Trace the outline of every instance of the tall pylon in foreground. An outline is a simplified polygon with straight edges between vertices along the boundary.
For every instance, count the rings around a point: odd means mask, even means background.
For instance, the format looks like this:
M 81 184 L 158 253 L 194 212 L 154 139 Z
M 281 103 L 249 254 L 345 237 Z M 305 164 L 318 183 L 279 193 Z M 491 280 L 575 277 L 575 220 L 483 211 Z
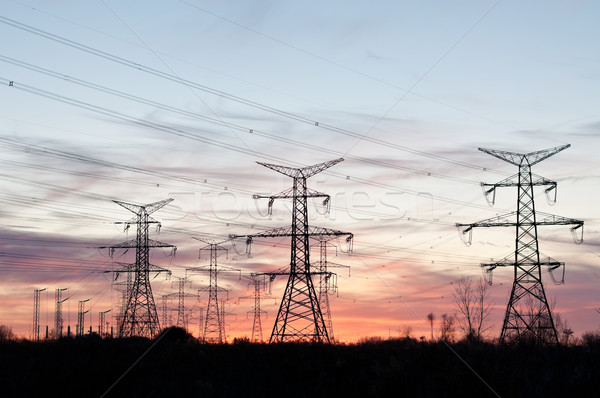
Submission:
M 204 318 L 204 325 L 201 332 L 201 338 L 206 341 L 221 343 L 226 340 L 225 322 L 224 315 L 224 304 L 220 304 L 219 293 L 227 293 L 228 290 L 218 286 L 218 274 L 221 272 L 242 272 L 238 269 L 225 266 L 219 266 L 217 263 L 218 252 L 223 251 L 227 252 L 227 249 L 220 245 L 228 240 L 217 242 L 213 242 L 199 238 L 193 238 L 208 245 L 199 249 L 199 259 L 204 251 L 209 251 L 210 255 L 210 264 L 206 266 L 189 268 L 185 270 L 193 273 L 200 272 L 209 272 L 209 286 L 198 290 L 201 291 L 208 291 L 209 295 L 208 300 L 206 314 Z
M 308 198 L 324 198 L 324 204 L 328 205 L 330 196 L 307 188 L 307 179 L 335 165 L 344 159 L 338 159 L 301 168 L 295 168 L 258 162 L 261 165 L 292 178 L 293 187 L 273 196 L 254 195 L 254 199 L 269 198 L 269 210 L 275 199 L 292 199 L 292 222 L 291 227 L 278 228 L 262 233 L 246 236 L 249 244 L 254 237 L 268 237 L 291 236 L 291 257 L 289 271 L 269 273 L 273 278 L 276 274 L 290 275 L 289 277 L 269 342 L 310 341 L 330 343 L 331 339 L 321 309 L 318 296 L 314 287 L 313 276 L 316 272 L 311 271 L 309 237 L 316 235 L 345 235 L 349 233 L 322 228 L 308 227 Z
M 543 344 L 558 344 L 558 336 L 542 281 L 542 265 L 551 271 L 565 264 L 548 257 L 541 256 L 539 252 L 537 227 L 544 225 L 572 225 L 573 232 L 581 228 L 581 238 L 578 243 L 582 242 L 583 232 L 583 221 L 553 215 L 535 211 L 534 186 L 546 186 L 546 194 L 556 189 L 557 183 L 530 172 L 532 166 L 569 147 L 570 145 L 561 146 L 524 154 L 488 149 L 478 148 L 482 151 L 518 167 L 518 173 L 495 184 L 481 183 L 487 198 L 492 194 L 492 199 L 488 201 L 493 205 L 496 187 L 517 187 L 517 211 L 471 224 L 456 224 L 460 228 L 464 228 L 461 234 L 469 234 L 469 244 L 473 227 L 516 227 L 516 245 L 514 254 L 494 263 L 482 264 L 488 274 L 498 266 L 512 266 L 514 270 L 514 281 L 504 320 L 500 339 L 502 343 L 526 341 L 532 341 Z
M 124 223 L 126 230 L 132 224 L 137 224 L 137 231 L 136 238 L 109 247 L 113 251 L 118 248 L 136 248 L 136 260 L 134 264 L 126 264 L 121 272 L 133 273 L 132 283 L 127 285 L 127 299 L 118 328 L 119 337 L 129 337 L 136 336 L 153 338 L 160 332 L 160 325 L 149 277 L 151 272 L 167 272 L 170 276 L 170 271 L 150 264 L 149 259 L 150 248 L 165 247 L 171 248 L 174 252 L 176 246 L 154 240 L 149 238 L 149 224 L 156 224 L 160 229 L 160 223 L 149 216 L 173 200 L 171 198 L 144 205 L 138 205 L 117 201 L 113 201 L 136 215 L 132 219 Z

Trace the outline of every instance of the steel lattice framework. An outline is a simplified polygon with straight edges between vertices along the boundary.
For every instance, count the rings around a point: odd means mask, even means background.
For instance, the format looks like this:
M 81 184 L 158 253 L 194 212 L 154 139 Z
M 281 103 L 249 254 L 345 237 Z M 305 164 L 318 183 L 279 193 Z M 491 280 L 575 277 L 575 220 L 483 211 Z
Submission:
M 320 255 L 320 260 L 318 264 L 319 283 L 318 288 L 319 301 L 323 314 L 323 315 L 331 340 L 334 340 L 333 324 L 329 298 L 329 294 L 337 292 L 337 276 L 338 275 L 328 270 L 331 268 L 346 268 L 349 270 L 351 267 L 335 263 L 329 262 L 327 257 L 328 247 L 333 247 L 328 243 L 333 239 L 337 239 L 337 236 L 333 237 L 324 235 L 325 236 L 317 236 Z M 347 248 L 350 252 L 351 247 Z M 348 237 L 352 236 L 350 233 Z
M 62 304 L 70 298 L 68 297 L 62 300 L 62 292 L 68 290 L 68 288 L 57 288 L 55 292 L 55 336 L 57 339 L 62 337 L 63 331 L 63 321 L 62 308 Z
M 546 193 L 556 190 L 557 183 L 530 172 L 532 166 L 569 147 L 570 145 L 561 146 L 524 154 L 480 148 L 484 152 L 519 167 L 518 174 L 494 184 L 481 183 L 487 198 L 492 195 L 490 203 L 493 204 L 495 199 L 495 188 L 500 187 L 517 187 L 517 211 L 471 224 L 457 224 L 457 227 L 464 228 L 462 233 L 471 236 L 473 227 L 515 227 L 516 235 L 514 257 L 510 256 L 498 262 L 482 264 L 488 274 L 490 283 L 492 270 L 499 266 L 514 266 L 514 281 L 504 320 L 500 339 L 502 343 L 525 341 L 533 341 L 544 344 L 558 344 L 558 336 L 542 281 L 542 265 L 551 271 L 564 265 L 564 263 L 540 256 L 537 227 L 547 225 L 572 225 L 573 232 L 580 228 L 583 235 L 583 221 L 553 215 L 536 211 L 534 199 L 534 186 L 546 186 Z
M 217 242 L 212 242 L 198 238 L 193 238 L 207 244 L 208 245 L 199 249 L 199 258 L 203 251 L 209 251 L 210 255 L 210 264 L 207 266 L 188 268 L 186 272 L 209 272 L 209 286 L 198 290 L 200 291 L 208 291 L 209 294 L 206 315 L 203 320 L 204 324 L 201 332 L 201 336 L 203 340 L 212 342 L 221 343 L 226 340 L 224 312 L 224 303 L 219 304 L 219 293 L 228 293 L 227 289 L 218 286 L 218 274 L 221 272 L 240 272 L 241 276 L 241 271 L 232 267 L 220 266 L 217 263 L 218 252 L 223 251 L 227 252 L 227 249 L 220 245 L 228 240 Z
M 91 310 L 84 310 L 84 304 L 92 299 L 84 299 L 86 300 L 82 300 L 78 301 L 78 321 L 76 327 L 76 336 L 80 337 L 84 335 L 85 333 L 85 314 L 89 312 Z
M 174 251 L 176 246 L 154 240 L 149 238 L 149 224 L 155 223 L 160 229 L 160 223 L 149 216 L 151 214 L 163 207 L 173 200 L 171 198 L 144 205 L 139 205 L 118 201 L 113 201 L 136 215 L 132 219 L 124 223 L 127 230 L 131 224 L 137 224 L 137 231 L 136 238 L 109 247 L 113 251 L 120 248 L 136 248 L 136 260 L 134 264 L 123 264 L 124 268 L 118 272 L 125 272 L 133 275 L 132 281 L 127 283 L 127 300 L 124 306 L 123 312 L 119 320 L 118 331 L 120 337 L 129 337 L 136 336 L 153 338 L 160 332 L 160 325 L 149 277 L 151 272 L 167 272 L 170 276 L 170 271 L 150 264 L 149 259 L 150 248 L 170 248 Z
M 42 289 L 34 289 L 34 300 L 33 323 L 33 333 L 32 337 L 34 341 L 39 341 L 39 336 L 40 328 L 39 324 L 40 306 L 40 293 L 47 290 L 44 288 Z
M 252 273 L 249 275 L 244 277 L 248 279 L 254 295 L 248 296 L 243 296 L 238 299 L 250 299 L 254 300 L 253 309 L 247 313 L 253 315 L 253 324 L 251 337 L 251 341 L 256 342 L 263 342 L 262 323 L 262 315 L 268 312 L 261 310 L 261 300 L 264 296 L 262 292 L 266 290 L 267 286 L 267 274 L 261 273 Z
M 349 235 L 348 240 L 352 240 L 352 234 L 325 228 L 309 227 L 307 198 L 324 198 L 324 205 L 329 205 L 330 196 L 307 188 L 307 179 L 335 165 L 344 159 L 338 159 L 301 168 L 295 168 L 258 162 L 262 166 L 269 168 L 293 179 L 293 187 L 278 194 L 269 196 L 253 195 L 255 199 L 265 198 L 269 199 L 269 213 L 275 199 L 292 199 L 293 206 L 291 226 L 278 228 L 258 234 L 246 235 L 247 241 L 247 253 L 250 254 L 250 244 L 253 238 L 262 237 L 291 237 L 291 257 L 289 270 L 268 273 L 272 278 L 278 275 L 289 275 L 287 284 L 269 341 L 274 342 L 301 341 L 331 342 L 331 338 L 321 310 L 319 299 L 314 286 L 313 275 L 319 273 L 311 271 L 309 237 L 314 236 L 332 236 Z M 231 235 L 232 239 L 243 235 Z
M 191 281 L 187 281 L 187 277 L 182 278 L 180 277 L 176 277 L 178 284 L 178 291 L 177 295 L 178 301 L 176 326 L 181 327 L 187 329 L 187 323 L 185 303 L 185 297 L 196 297 L 196 296 L 185 292 L 185 286 L 189 283 L 191 289 Z
M 99 322 L 98 331 L 99 335 L 102 339 L 105 335 L 109 333 L 108 325 L 104 325 L 106 324 L 105 318 L 106 314 L 112 311 L 112 309 L 107 310 L 99 312 Z M 106 330 L 105 331 L 105 326 L 106 326 Z

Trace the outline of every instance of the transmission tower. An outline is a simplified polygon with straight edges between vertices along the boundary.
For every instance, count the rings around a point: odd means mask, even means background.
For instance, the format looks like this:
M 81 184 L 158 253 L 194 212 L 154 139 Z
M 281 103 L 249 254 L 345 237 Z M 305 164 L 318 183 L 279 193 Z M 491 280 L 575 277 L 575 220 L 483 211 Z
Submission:
M 68 297 L 62 300 L 62 292 L 67 290 L 69 288 L 57 288 L 55 292 L 55 301 L 56 305 L 55 310 L 55 334 L 57 339 L 62 337 L 63 325 L 62 304 L 70 298 Z
M 85 299 L 87 300 L 82 300 L 78 301 L 78 321 L 76 327 L 76 336 L 81 337 L 85 334 L 84 323 L 85 314 L 89 312 L 90 311 L 89 309 L 85 311 L 84 310 L 84 304 L 89 301 L 91 300 L 89 299 Z
M 269 273 L 273 278 L 277 275 L 289 275 L 287 284 L 269 342 L 304 341 L 331 342 L 330 335 L 324 320 L 312 277 L 317 273 L 311 270 L 310 257 L 309 236 L 331 236 L 348 235 L 348 241 L 352 241 L 352 234 L 318 227 L 309 227 L 307 198 L 324 198 L 323 204 L 328 207 L 330 196 L 307 188 L 307 179 L 344 160 L 342 158 L 302 168 L 295 168 L 257 162 L 261 165 L 292 178 L 293 187 L 273 196 L 254 195 L 254 199 L 269 198 L 269 213 L 272 213 L 272 206 L 275 199 L 292 199 L 293 206 L 291 226 L 278 228 L 258 234 L 246 235 L 247 241 L 247 253 L 250 254 L 250 244 L 253 238 L 260 237 L 278 237 L 287 236 L 291 237 L 291 258 L 289 270 Z M 234 238 L 242 235 L 230 235 Z
M 105 333 L 108 334 L 108 328 L 107 326 L 106 332 L 104 328 L 104 327 L 109 325 L 107 321 L 105 325 L 105 316 L 109 311 L 110 313 L 112 309 L 110 309 L 105 311 L 99 312 L 99 322 L 98 331 L 100 338 L 104 337 Z
M 165 328 L 169 327 L 171 325 L 168 306 L 168 300 L 170 296 L 170 294 L 164 294 L 166 295 L 161 295 L 161 305 L 162 323 L 162 327 Z
M 177 280 L 178 292 L 167 295 L 167 297 L 177 297 L 178 302 L 177 313 L 177 319 L 176 326 L 181 327 L 187 329 L 186 311 L 185 304 L 185 297 L 197 297 L 196 295 L 190 294 L 185 292 L 185 288 L 188 283 L 191 289 L 191 281 L 188 280 L 187 277 L 180 277 L 174 276 Z
M 202 307 L 201 306 L 198 310 L 198 335 L 199 339 L 202 339 L 203 332 L 204 326 L 204 308 Z
M 136 238 L 115 245 L 109 246 L 112 254 L 116 248 L 136 248 L 136 260 L 134 264 L 123 264 L 124 268 L 117 272 L 125 272 L 133 275 L 131 283 L 127 282 L 127 299 L 118 328 L 120 337 L 128 337 L 137 336 L 153 338 L 160 332 L 160 326 L 149 278 L 150 273 L 158 273 L 165 272 L 171 275 L 169 270 L 150 264 L 149 259 L 150 248 L 171 248 L 173 254 L 177 248 L 173 245 L 149 239 L 149 224 L 157 224 L 157 229 L 161 228 L 160 223 L 149 216 L 169 203 L 174 199 L 164 200 L 144 205 L 138 205 L 117 201 L 113 201 L 136 215 L 132 219 L 124 223 L 126 231 L 132 224 L 137 224 L 137 231 Z
M 495 200 L 495 189 L 499 187 L 517 187 L 517 211 L 471 224 L 456 224 L 460 228 L 464 228 L 462 234 L 469 234 L 468 241 L 470 245 L 472 229 L 476 227 L 516 227 L 516 245 L 514 254 L 494 263 L 482 264 L 489 276 L 488 280 L 491 284 L 491 272 L 498 266 L 510 266 L 514 268 L 514 281 L 504 320 L 500 339 L 502 343 L 531 340 L 544 344 L 558 344 L 558 336 L 544 289 L 541 272 L 544 265 L 550 272 L 565 264 L 541 255 L 539 249 L 537 227 L 548 225 L 573 225 L 571 229 L 575 237 L 575 231 L 581 227 L 581 243 L 583 235 L 583 221 L 543 213 L 535 210 L 534 195 L 534 186 L 546 186 L 546 194 L 556 190 L 557 183 L 530 172 L 532 166 L 571 146 L 565 145 L 525 154 L 480 148 L 478 149 L 518 167 L 518 173 L 495 184 L 482 183 L 486 197 L 492 205 Z
M 186 270 L 192 273 L 203 272 L 209 272 L 209 286 L 199 289 L 199 291 L 208 291 L 209 294 L 206 313 L 204 320 L 204 326 L 202 332 L 202 340 L 221 343 L 226 339 L 225 328 L 225 321 L 222 315 L 222 311 L 219 307 L 219 293 L 228 292 L 228 290 L 218 286 L 218 274 L 221 272 L 240 272 L 241 279 L 241 271 L 232 267 L 220 266 L 217 263 L 218 251 L 225 251 L 227 254 L 227 249 L 220 245 L 228 240 L 217 242 L 213 242 L 198 238 L 193 238 L 199 241 L 206 243 L 208 245 L 199 249 L 199 258 L 202 258 L 202 251 L 209 251 L 210 255 L 210 264 L 206 266 L 189 268 Z
M 46 290 L 46 288 L 41 289 L 34 289 L 34 300 L 33 323 L 33 330 L 32 337 L 34 341 L 39 341 L 39 336 L 40 328 L 39 324 L 40 308 L 40 293 Z
M 262 342 L 263 340 L 261 316 L 268 313 L 265 311 L 261 310 L 261 298 L 263 297 L 262 292 L 266 290 L 267 286 L 267 274 L 262 274 L 252 273 L 248 276 L 244 276 L 249 280 L 249 284 L 253 290 L 253 296 L 243 296 L 238 299 L 253 299 L 254 301 L 253 310 L 247 312 L 253 315 L 253 326 L 252 330 L 251 341 L 256 342 Z
M 337 274 L 330 272 L 329 268 L 348 268 L 348 276 L 350 276 L 350 268 L 351 267 L 335 263 L 329 262 L 327 258 L 328 247 L 338 247 L 328 244 L 333 239 L 337 239 L 337 236 L 330 236 L 325 235 L 321 236 L 318 236 L 318 243 L 320 254 L 320 260 L 318 264 L 318 270 L 319 280 L 318 293 L 319 301 L 327 328 L 331 340 L 334 340 L 334 336 L 333 325 L 330 306 L 329 295 L 337 292 Z M 351 251 L 351 246 L 349 246 L 348 251 Z

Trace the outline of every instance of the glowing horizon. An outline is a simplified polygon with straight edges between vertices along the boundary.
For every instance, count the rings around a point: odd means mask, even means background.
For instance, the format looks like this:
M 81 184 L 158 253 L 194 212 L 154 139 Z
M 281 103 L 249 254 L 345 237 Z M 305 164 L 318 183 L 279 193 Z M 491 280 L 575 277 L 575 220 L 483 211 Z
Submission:
M 309 200 L 309 224 L 354 233 L 354 250 L 350 255 L 343 241 L 331 243 L 328 261 L 351 267 L 330 269 L 337 274 L 337 293 L 329 295 L 335 337 L 347 342 L 370 336 L 394 337 L 410 326 L 413 337 L 430 336 L 427 313 L 453 313 L 452 284 L 464 275 L 477 279 L 482 276 L 481 263 L 499 260 L 514 253 L 514 228 L 474 230 L 472 246 L 465 247 L 454 224 L 476 222 L 515 210 L 516 190 L 499 187 L 493 208 L 486 201 L 479 183 L 495 183 L 515 173 L 515 167 L 476 150 L 480 147 L 526 153 L 571 143 L 572 147 L 533 167 L 533 171 L 558 183 L 558 203 L 548 204 L 542 187 L 535 190 L 536 210 L 585 221 L 584 243 L 574 246 L 568 227 L 539 227 L 540 252 L 566 263 L 565 285 L 553 285 L 561 274 L 542 275 L 548 298 L 577 335 L 598 328 L 598 212 L 595 205 L 600 167 L 597 152 L 600 122 L 596 102 L 599 89 L 597 4 L 549 5 L 540 1 L 524 5 L 498 2 L 437 4 L 435 8 L 399 2 L 374 6 L 339 3 L 266 4 L 262 2 L 178 2 L 174 4 L 46 2 L 30 0 L 7 3 L 0 19 L 0 32 L 8 39 L 0 52 L 2 93 L 0 98 L 3 228 L 0 232 L 0 325 L 8 325 L 18 336 L 31 337 L 34 289 L 47 288 L 41 295 L 40 335 L 53 326 L 55 288 L 69 288 L 63 308 L 65 323 L 75 329 L 78 301 L 90 298 L 85 328 L 98 327 L 98 312 L 113 309 L 105 318 L 115 326 L 119 293 L 113 283 L 118 262 L 134 262 L 134 251 L 97 249 L 133 238 L 134 228 L 124 232 L 122 224 L 133 216 L 112 200 L 142 204 L 172 198 L 172 202 L 151 216 L 163 224 L 159 232 L 151 228 L 149 237 L 177 246 L 177 255 L 153 248 L 150 261 L 182 278 L 187 268 L 208 265 L 208 257 L 198 258 L 199 237 L 219 241 L 232 234 L 243 235 L 289 225 L 291 203 L 277 200 L 269 216 L 266 201 L 252 196 L 275 194 L 291 187 L 291 179 L 260 166 L 257 161 L 301 167 L 338 158 L 346 160 L 308 180 L 308 187 L 331 196 L 329 213 L 318 200 Z M 289 239 L 255 239 L 249 258 L 240 239 L 218 263 L 241 269 L 243 274 L 272 271 L 290 265 Z M 246 279 L 223 273 L 220 286 L 229 290 L 228 337 L 252 335 L 252 301 L 237 298 L 250 295 Z M 495 305 L 488 337 L 498 337 L 512 284 L 513 270 L 496 268 L 490 290 Z M 263 337 L 268 340 L 286 282 L 282 275 L 273 282 L 271 298 L 263 300 Z M 160 296 L 178 291 L 172 279 L 150 276 L 160 319 Z M 197 336 L 198 310 L 206 305 L 206 295 L 198 301 L 189 298 L 191 332 Z M 208 284 L 208 275 L 192 275 L 189 295 Z M 310 260 L 318 262 L 319 250 L 314 247 Z

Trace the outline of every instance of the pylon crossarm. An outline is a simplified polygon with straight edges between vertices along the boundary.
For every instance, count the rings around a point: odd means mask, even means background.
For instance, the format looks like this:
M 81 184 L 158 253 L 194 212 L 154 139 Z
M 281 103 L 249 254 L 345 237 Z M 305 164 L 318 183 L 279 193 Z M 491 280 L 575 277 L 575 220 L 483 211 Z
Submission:
M 555 215 L 538 211 L 536 213 L 537 219 L 536 225 L 573 225 L 575 229 L 582 227 L 584 222 L 579 220 L 574 219 Z
M 198 292 L 203 291 L 208 291 L 208 292 L 212 291 L 225 292 L 229 292 L 229 289 L 223 288 L 219 286 L 215 286 L 211 287 L 210 286 L 206 286 L 198 289 Z
M 215 266 L 207 265 L 206 266 L 194 267 L 190 268 L 186 268 L 186 272 L 194 273 L 199 272 L 207 272 L 211 271 L 211 269 L 215 268 Z M 224 272 L 240 272 L 241 274 L 241 270 L 236 268 L 230 267 L 229 266 L 217 265 L 215 270 L 219 273 Z
M 137 239 L 132 239 L 130 240 L 113 245 L 109 246 L 99 247 L 100 249 L 105 248 L 115 249 L 120 248 L 136 248 L 139 244 Z M 147 247 L 168 247 L 175 248 L 175 245 L 165 243 L 151 239 L 148 239 L 148 243 Z
M 303 177 L 308 178 L 323 171 L 328 168 L 332 167 L 332 166 L 345 160 L 342 157 L 337 159 L 333 160 L 313 165 L 305 167 L 301 169 Z
M 207 246 L 201 249 L 210 249 L 213 244 L 216 248 L 220 250 L 228 250 L 220 245 L 227 242 L 232 239 L 230 237 L 217 242 L 215 241 L 203 238 L 195 237 L 191 238 L 207 244 L 209 246 Z
M 255 238 L 260 238 L 283 237 L 292 236 L 293 232 L 292 226 L 284 226 L 265 231 L 259 233 L 248 235 L 229 235 L 233 238 L 244 237 L 252 239 Z M 353 235 L 352 233 L 337 230 L 321 227 L 309 226 L 307 232 L 309 237 L 317 239 L 322 236 L 328 236 L 335 237 L 340 236 L 349 235 L 349 239 L 352 239 Z
M 150 214 L 165 206 L 165 205 L 174 200 L 171 198 L 163 200 L 144 205 L 138 205 L 120 201 L 114 200 L 112 201 L 115 203 L 134 213 L 138 214 L 141 209 L 145 209 L 146 214 Z
M 526 158 L 530 166 L 538 163 L 561 151 L 570 147 L 570 143 L 566 145 L 528 153 L 526 154 L 482 148 L 478 148 L 479 150 L 497 158 L 517 166 L 520 166 L 524 158 Z
M 530 167 L 570 147 L 570 143 L 565 145 L 559 146 L 529 153 L 525 155 L 529 161 Z
M 511 226 L 515 226 L 517 222 L 511 221 L 511 218 L 516 217 L 517 212 L 512 212 L 491 218 L 474 223 L 467 224 L 459 223 L 455 224 L 457 228 L 461 229 L 463 235 L 470 232 L 473 228 L 480 227 L 493 227 L 502 226 L 506 227 Z
M 350 266 L 337 263 L 335 263 L 327 261 L 327 268 L 344 268 L 348 269 L 348 276 L 350 276 L 350 272 L 351 268 Z M 312 272 L 312 274 L 315 274 L 315 272 Z
M 171 271 L 162 267 L 156 265 L 150 264 L 149 263 L 148 271 L 154 273 L 167 273 L 169 277 L 172 273 Z
M 518 153 L 484 148 L 479 148 L 477 149 L 497 158 L 512 164 L 518 166 L 521 162 L 523 155 Z
M 321 227 L 309 226 L 308 231 L 309 237 L 321 240 L 322 237 L 332 237 L 347 236 L 347 241 L 350 242 L 353 238 L 353 233 L 342 231 Z
M 251 245 L 254 238 L 291 237 L 293 230 L 292 226 L 284 226 L 250 235 L 240 235 L 230 234 L 229 236 L 231 240 L 244 237 L 246 238 L 246 254 L 250 257 L 251 251 Z M 331 238 L 347 235 L 346 242 L 348 244 L 348 248 L 347 252 L 352 252 L 353 240 L 353 235 L 352 233 L 336 230 L 320 227 L 315 227 L 309 226 L 307 234 L 308 234 L 309 238 L 320 239 L 323 237 L 333 237 Z
M 308 178 L 323 171 L 328 168 L 344 160 L 343 158 L 333 160 L 309 166 L 302 168 L 294 168 L 286 166 L 257 162 L 259 164 L 263 166 L 271 169 L 287 176 L 294 178 L 302 177 L 304 178 Z
M 256 200 L 261 199 L 270 199 L 271 203 L 274 199 L 289 198 L 293 198 L 293 188 L 289 188 L 276 194 L 270 195 L 263 195 L 255 194 L 251 197 Z
M 481 186 L 485 188 L 491 187 L 495 188 L 502 187 L 515 187 L 519 185 L 519 174 L 516 174 L 496 183 L 481 183 Z M 531 185 L 536 186 L 550 186 L 549 190 L 553 189 L 557 184 L 556 182 L 549 179 L 545 177 L 532 173 Z
M 246 238 L 250 238 L 251 240 L 254 238 L 262 238 L 279 237 L 292 236 L 292 226 L 285 226 L 283 227 L 279 227 L 268 230 L 261 232 L 249 235 L 245 235 Z

